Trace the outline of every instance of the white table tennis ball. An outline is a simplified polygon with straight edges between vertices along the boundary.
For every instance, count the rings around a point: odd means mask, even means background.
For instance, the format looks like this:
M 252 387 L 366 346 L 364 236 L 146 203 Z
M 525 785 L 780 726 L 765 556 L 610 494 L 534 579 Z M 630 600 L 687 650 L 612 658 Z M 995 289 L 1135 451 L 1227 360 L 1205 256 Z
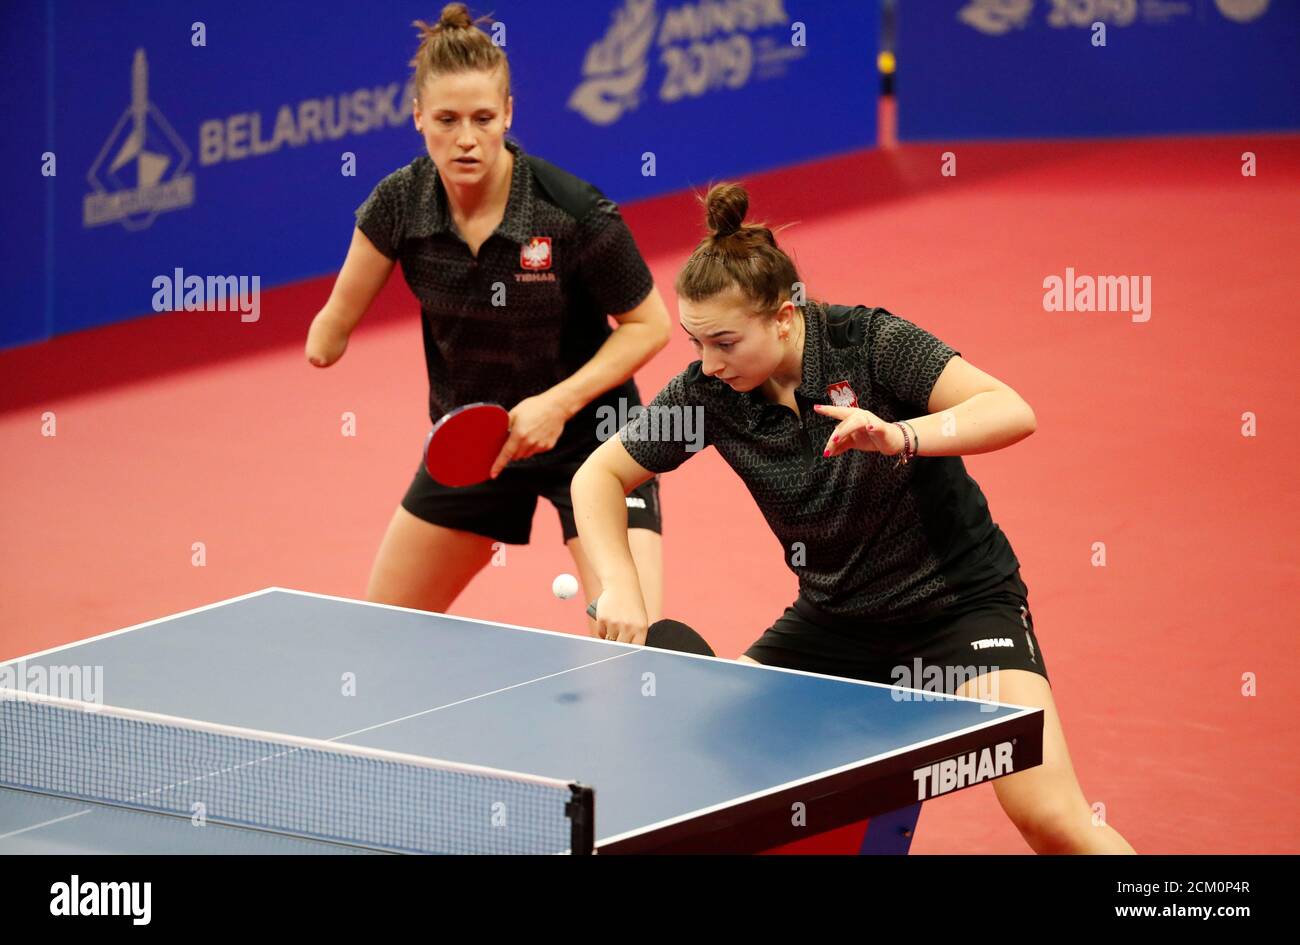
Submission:
M 552 584 L 552 592 L 559 600 L 568 600 L 577 594 L 579 589 L 579 582 L 574 576 L 568 573 L 562 573 L 555 578 Z

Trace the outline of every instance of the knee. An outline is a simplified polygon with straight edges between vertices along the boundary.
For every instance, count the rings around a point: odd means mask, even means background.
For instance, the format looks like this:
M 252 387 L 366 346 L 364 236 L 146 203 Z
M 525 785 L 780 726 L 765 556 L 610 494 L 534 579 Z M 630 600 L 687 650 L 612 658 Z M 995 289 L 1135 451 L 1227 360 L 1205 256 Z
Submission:
M 1050 801 L 1021 805 L 1016 809 L 1007 811 L 1010 818 L 1028 844 L 1036 853 L 1063 853 L 1080 852 L 1088 847 L 1088 839 L 1086 833 L 1091 823 L 1089 810 L 1076 805 Z

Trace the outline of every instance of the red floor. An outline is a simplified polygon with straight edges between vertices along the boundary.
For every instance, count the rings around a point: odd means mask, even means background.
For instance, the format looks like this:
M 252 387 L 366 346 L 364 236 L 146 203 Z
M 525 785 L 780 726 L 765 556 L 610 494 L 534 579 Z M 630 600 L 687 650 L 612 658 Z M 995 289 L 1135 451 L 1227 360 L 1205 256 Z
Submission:
M 816 298 L 880 305 L 925 327 L 1019 391 L 1036 410 L 1039 432 L 1008 451 L 965 459 L 1019 556 L 1076 768 L 1088 797 L 1140 852 L 1300 852 L 1295 786 L 1300 782 L 1297 514 L 1296 298 L 1300 298 L 1300 136 L 1263 136 L 1149 141 L 923 146 L 863 153 L 750 178 L 755 219 L 800 223 L 783 234 Z M 158 316 L 0 353 L 0 657 L 10 657 L 273 584 L 359 597 L 383 528 L 413 471 L 427 427 L 418 315 L 396 279 L 362 325 L 342 363 L 324 372 L 308 367 L 300 354 L 306 326 L 330 289 L 328 279 L 267 292 L 261 322 L 250 326 L 220 313 Z M 722 655 L 737 655 L 793 598 L 796 584 L 747 492 L 711 451 L 665 478 L 667 610 L 706 632 Z M 552 599 L 550 578 L 570 566 L 552 510 L 541 508 L 530 547 L 509 550 L 505 566 L 486 570 L 456 604 L 454 612 L 550 628 L 581 630 L 581 606 Z M 986 785 L 925 806 L 914 853 L 1027 851 Z M 1152 319 L 1138 325 L 1126 315 L 1043 312 L 1042 280 L 1071 266 L 1079 273 L 1152 276 Z M 703 224 L 689 194 L 625 209 L 664 294 Z M 647 397 L 693 357 L 681 334 L 638 377 Z M 939 176 L 940 151 L 956 152 L 958 177 Z M 1259 177 L 1240 176 L 1242 151 L 1259 155 Z M 1258 436 L 1241 436 L 1244 413 L 1257 417 Z M 1107 566 L 1091 565 L 1095 542 L 1106 544 Z M 1242 695 L 1243 674 L 1256 674 L 1257 696 Z M 346 416 L 356 415 L 357 437 L 339 435 Z M 58 436 L 41 436 L 52 416 Z

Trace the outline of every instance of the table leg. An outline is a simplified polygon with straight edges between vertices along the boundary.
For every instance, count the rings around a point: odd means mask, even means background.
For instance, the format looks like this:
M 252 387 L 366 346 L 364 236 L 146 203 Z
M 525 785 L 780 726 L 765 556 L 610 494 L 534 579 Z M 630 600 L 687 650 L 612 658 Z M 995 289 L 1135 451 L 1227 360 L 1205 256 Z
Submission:
M 859 853 L 863 855 L 904 855 L 908 853 L 916 828 L 922 804 L 918 802 L 908 807 L 870 818 Z

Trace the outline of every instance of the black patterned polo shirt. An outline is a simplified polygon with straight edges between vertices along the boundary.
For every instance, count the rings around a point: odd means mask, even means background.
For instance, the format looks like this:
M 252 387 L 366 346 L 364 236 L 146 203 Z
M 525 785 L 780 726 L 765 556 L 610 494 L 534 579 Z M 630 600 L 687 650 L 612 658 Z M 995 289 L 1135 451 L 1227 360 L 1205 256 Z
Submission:
M 508 408 L 565 380 L 590 360 L 612 332 L 607 316 L 631 311 L 650 294 L 653 279 L 616 204 L 592 185 L 524 151 L 515 141 L 505 141 L 515 163 L 504 218 L 474 256 L 452 220 L 443 183 L 430 157 L 422 156 L 384 178 L 356 212 L 357 226 L 384 256 L 399 261 L 406 281 L 420 303 L 429 389 L 429 415 L 433 422 L 455 406 L 482 401 L 499 403 Z M 635 383 L 630 380 L 598 397 L 570 420 L 554 450 L 519 462 L 542 465 L 566 448 L 593 445 L 599 407 L 641 403 Z
M 929 396 L 946 363 L 959 353 L 923 329 L 880 308 L 828 306 L 812 302 L 803 308 L 807 324 L 801 381 L 794 394 L 802 416 L 754 391 L 742 392 L 703 374 L 698 360 L 668 382 L 646 411 L 620 429 L 620 438 L 631 457 L 649 472 L 672 471 L 701 449 L 712 446 L 744 482 L 778 540 L 787 563 L 798 577 L 801 598 L 832 623 L 892 622 L 933 616 L 1000 583 L 1020 566 L 1009 542 L 991 517 L 985 497 L 958 456 L 919 456 L 899 467 L 896 457 L 854 450 L 827 459 L 821 454 L 838 422 L 811 409 L 814 404 L 853 403 L 890 422 L 927 415 Z M 830 329 L 827 317 L 833 312 L 850 317 L 852 340 Z M 670 435 L 693 426 L 676 418 L 684 411 L 695 411 L 701 436 Z

